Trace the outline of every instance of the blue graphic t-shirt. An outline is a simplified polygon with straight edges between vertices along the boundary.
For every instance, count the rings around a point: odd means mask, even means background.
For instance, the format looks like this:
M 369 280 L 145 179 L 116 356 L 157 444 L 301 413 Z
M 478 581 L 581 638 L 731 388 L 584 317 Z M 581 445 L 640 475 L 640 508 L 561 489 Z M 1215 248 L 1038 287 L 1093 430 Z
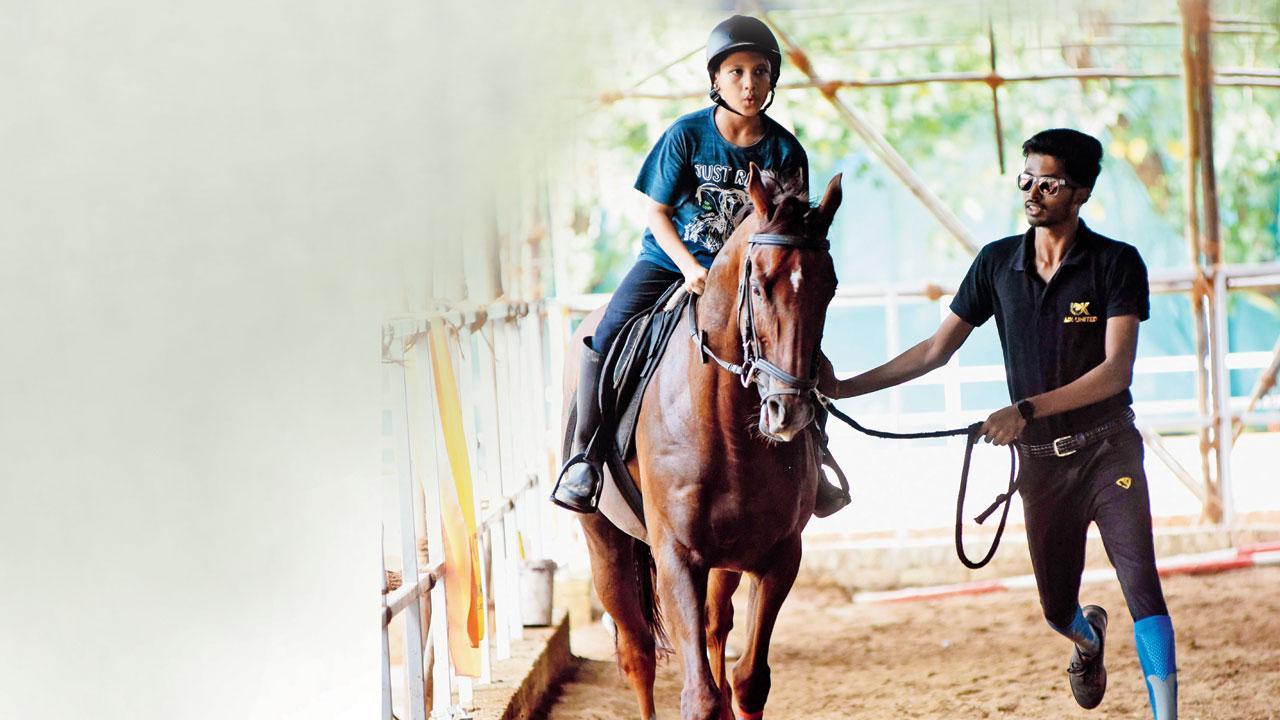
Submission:
M 672 221 L 685 246 L 704 267 L 710 267 L 716 253 L 735 229 L 734 220 L 749 200 L 745 190 L 750 162 L 770 171 L 786 173 L 801 172 L 808 184 L 808 163 L 806 154 L 792 133 L 767 116 L 763 116 L 764 134 L 758 142 L 748 147 L 738 147 L 725 140 L 714 124 L 715 105 L 681 117 L 663 134 L 645 160 L 634 187 L 655 201 L 674 207 Z M 646 229 L 639 258 L 678 272 L 677 266 L 657 242 L 650 229 Z

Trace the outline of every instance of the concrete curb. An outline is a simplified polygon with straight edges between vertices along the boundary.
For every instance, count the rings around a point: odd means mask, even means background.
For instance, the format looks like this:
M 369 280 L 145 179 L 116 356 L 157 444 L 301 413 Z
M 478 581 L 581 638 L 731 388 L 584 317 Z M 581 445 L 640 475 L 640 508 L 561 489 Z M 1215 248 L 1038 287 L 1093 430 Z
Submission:
M 1024 533 L 1017 526 L 1007 531 L 1000 549 L 990 565 L 980 570 L 971 570 L 958 563 L 951 533 L 909 538 L 869 538 L 838 541 L 807 541 L 804 558 L 796 582 L 797 586 L 838 587 L 849 594 L 948 585 L 966 586 L 1033 573 Z M 1156 558 L 1166 558 L 1223 551 L 1253 544 L 1280 542 L 1280 523 L 1248 525 L 1228 530 L 1216 527 L 1181 527 L 1157 528 L 1154 537 Z M 1086 546 L 1086 568 L 1109 568 L 1105 551 L 1097 530 L 1090 530 Z M 992 537 L 976 533 L 965 539 L 971 554 L 983 552 Z
M 527 720 L 544 704 L 549 694 L 576 666 L 576 659 L 570 654 L 568 613 L 560 611 L 551 627 L 546 629 L 526 629 L 526 637 L 514 645 L 512 658 L 494 664 L 494 684 L 476 689 L 474 700 L 477 709 L 472 714 L 473 720 Z
M 1160 576 L 1202 574 L 1263 565 L 1280 565 L 1280 542 L 1245 545 L 1218 551 L 1169 557 L 1157 561 L 1157 569 Z M 1012 590 L 1035 589 L 1034 575 L 1020 575 L 998 580 L 920 587 L 884 592 L 864 592 L 853 594 L 854 603 L 893 603 L 977 595 Z M 1116 581 L 1113 568 L 1086 570 L 1081 577 L 1081 585 Z

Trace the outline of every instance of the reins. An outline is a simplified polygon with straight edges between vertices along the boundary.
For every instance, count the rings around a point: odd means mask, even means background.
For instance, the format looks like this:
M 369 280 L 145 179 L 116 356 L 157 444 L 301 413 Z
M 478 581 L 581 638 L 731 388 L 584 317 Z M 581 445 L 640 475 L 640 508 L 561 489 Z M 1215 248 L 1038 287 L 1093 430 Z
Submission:
M 963 536 L 963 514 L 973 450 L 980 436 L 981 422 L 976 422 L 968 426 L 944 430 L 912 433 L 895 433 L 866 428 L 834 406 L 830 399 L 815 391 L 815 397 L 830 413 L 858 431 L 873 437 L 885 439 L 918 439 L 966 436 L 966 444 L 957 497 L 954 534 L 956 551 L 961 562 L 970 569 L 980 569 L 990 562 L 997 550 L 1005 528 L 1012 498 L 1018 484 L 1016 477 L 1016 452 L 1013 444 L 1009 444 L 1010 460 L 1010 470 L 1008 486 L 1005 492 L 1000 494 L 988 508 L 973 519 L 980 525 L 1001 505 L 1005 505 L 992 543 L 985 555 L 978 561 L 971 560 L 964 551 Z
M 1014 445 L 1010 444 L 1010 472 L 1008 486 L 985 511 L 974 518 L 981 525 L 999 506 L 1004 505 L 994 539 L 986 554 L 978 561 L 971 560 L 965 552 L 963 541 L 963 514 L 972 455 L 982 423 L 975 423 L 961 428 L 913 433 L 893 433 L 866 428 L 834 406 L 831 400 L 817 391 L 817 377 L 799 378 L 762 357 L 755 327 L 753 305 L 750 296 L 751 259 L 748 253 L 744 261 L 737 297 L 744 362 L 737 364 L 722 359 L 707 345 L 705 333 L 698 328 L 695 294 L 687 304 L 691 338 L 698 350 L 702 361 L 712 360 L 724 370 L 740 377 L 743 387 L 757 384 L 763 402 L 773 395 L 811 395 L 832 414 L 859 432 L 882 439 L 918 439 L 966 436 L 965 454 L 960 476 L 955 517 L 955 548 L 960 561 L 969 569 L 980 569 L 990 562 L 997 550 L 1005 528 L 1012 498 L 1018 484 L 1016 477 L 1017 456 Z M 825 239 L 812 239 L 797 235 L 757 233 L 749 236 L 748 245 L 771 245 L 802 249 L 829 250 L 829 242 Z M 767 389 L 759 377 L 762 373 L 777 381 Z M 672 308 L 681 296 L 679 291 L 667 306 Z

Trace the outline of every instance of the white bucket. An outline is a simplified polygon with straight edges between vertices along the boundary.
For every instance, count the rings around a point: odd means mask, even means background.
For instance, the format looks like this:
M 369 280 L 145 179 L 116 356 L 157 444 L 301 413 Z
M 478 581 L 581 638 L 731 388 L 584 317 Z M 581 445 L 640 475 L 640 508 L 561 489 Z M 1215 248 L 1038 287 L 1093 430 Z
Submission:
M 524 626 L 548 626 L 552 624 L 552 605 L 554 578 L 556 563 L 552 560 L 547 559 L 524 563 L 521 574 L 521 607 Z

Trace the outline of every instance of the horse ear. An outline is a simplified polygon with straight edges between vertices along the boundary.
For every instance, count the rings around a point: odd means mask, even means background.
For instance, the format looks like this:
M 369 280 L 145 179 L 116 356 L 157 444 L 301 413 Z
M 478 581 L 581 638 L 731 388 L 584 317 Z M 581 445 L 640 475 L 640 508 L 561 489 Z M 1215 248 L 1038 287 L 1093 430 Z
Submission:
M 828 224 L 831 222 L 842 201 L 842 191 L 841 187 L 842 173 L 838 173 L 830 180 L 824 195 L 818 207 L 819 212 Z
M 769 195 L 764 186 L 761 176 L 761 171 L 756 164 L 752 162 L 749 167 L 749 173 L 747 183 L 747 192 L 755 208 L 756 214 L 763 218 L 768 216 L 772 210 L 769 199 Z

